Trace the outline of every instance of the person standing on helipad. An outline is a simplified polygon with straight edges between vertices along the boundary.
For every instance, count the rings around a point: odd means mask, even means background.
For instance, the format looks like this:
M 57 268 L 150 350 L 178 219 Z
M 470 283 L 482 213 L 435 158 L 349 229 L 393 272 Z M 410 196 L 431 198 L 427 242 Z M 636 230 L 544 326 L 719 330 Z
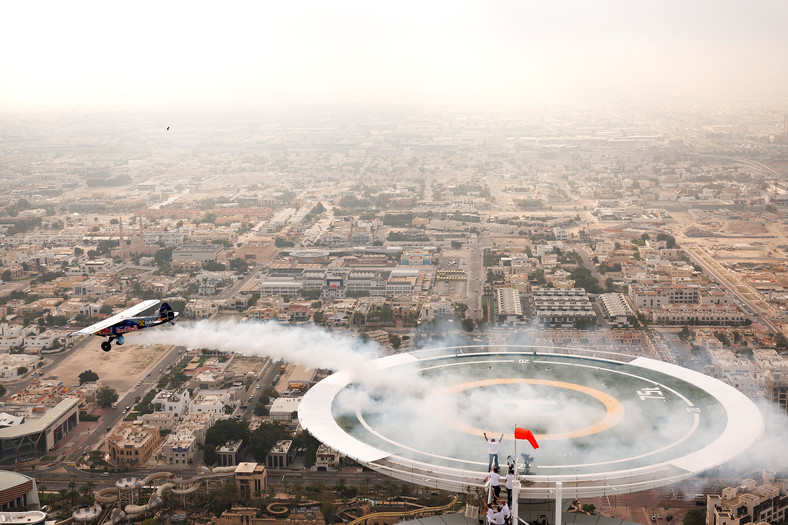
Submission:
M 503 438 L 503 433 L 498 441 L 493 438 L 489 440 L 485 431 L 484 437 L 488 444 L 489 459 L 488 468 L 488 473 L 491 469 L 494 461 L 495 467 L 499 467 L 498 458 L 498 449 L 499 445 Z

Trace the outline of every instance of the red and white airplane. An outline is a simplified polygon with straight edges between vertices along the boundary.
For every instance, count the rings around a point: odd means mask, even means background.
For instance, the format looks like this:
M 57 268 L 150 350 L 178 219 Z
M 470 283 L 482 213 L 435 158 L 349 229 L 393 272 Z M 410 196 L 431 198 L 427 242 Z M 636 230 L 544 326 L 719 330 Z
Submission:
M 110 351 L 113 339 L 118 346 L 124 344 L 125 339 L 123 334 L 151 327 L 173 322 L 178 313 L 173 311 L 167 302 L 162 303 L 157 316 L 150 316 L 134 317 L 138 314 L 158 304 L 160 300 L 146 300 L 121 312 L 99 322 L 75 332 L 71 335 L 95 335 L 109 338 L 100 344 L 103 351 Z

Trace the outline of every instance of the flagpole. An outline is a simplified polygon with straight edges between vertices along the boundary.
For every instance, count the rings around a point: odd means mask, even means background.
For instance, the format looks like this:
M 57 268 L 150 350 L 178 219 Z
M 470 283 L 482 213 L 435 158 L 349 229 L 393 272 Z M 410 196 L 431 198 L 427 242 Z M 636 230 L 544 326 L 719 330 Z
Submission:
M 514 435 L 514 454 L 515 472 L 515 476 L 516 474 L 517 457 L 516 446 L 517 441 L 516 434 L 516 430 L 517 426 L 515 423 L 513 435 Z
M 519 488 L 520 483 L 518 473 L 518 458 L 516 450 L 516 445 L 517 441 L 516 434 L 517 425 L 515 423 L 514 435 L 515 433 L 514 442 L 514 449 L 515 453 L 514 460 L 513 496 L 512 509 L 510 509 L 512 516 L 511 524 L 517 524 L 519 517 L 518 510 Z

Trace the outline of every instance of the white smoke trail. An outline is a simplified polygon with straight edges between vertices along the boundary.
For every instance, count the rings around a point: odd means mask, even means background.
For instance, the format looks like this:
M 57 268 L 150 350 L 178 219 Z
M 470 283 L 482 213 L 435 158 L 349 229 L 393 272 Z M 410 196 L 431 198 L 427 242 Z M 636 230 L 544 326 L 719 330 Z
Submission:
M 294 326 L 272 322 L 242 322 L 234 320 L 218 321 L 203 320 L 203 321 L 179 323 L 167 329 L 152 330 L 141 334 L 135 342 L 145 345 L 152 344 L 167 344 L 184 346 L 190 350 L 202 348 L 251 356 L 267 356 L 275 360 L 282 360 L 312 368 L 339 370 L 355 368 L 370 360 L 383 355 L 380 346 L 373 342 L 366 342 L 349 336 L 332 333 L 319 327 L 310 325 Z

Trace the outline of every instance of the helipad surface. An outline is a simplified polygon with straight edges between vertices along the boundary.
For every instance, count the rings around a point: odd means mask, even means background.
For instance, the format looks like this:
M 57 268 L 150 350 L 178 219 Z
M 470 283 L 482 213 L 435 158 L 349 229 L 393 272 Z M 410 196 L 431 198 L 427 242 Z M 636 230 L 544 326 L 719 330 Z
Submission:
M 556 481 L 562 481 L 565 498 L 628 492 L 671 483 L 727 461 L 754 443 L 762 432 L 763 422 L 757 407 L 734 388 L 702 374 L 651 359 L 610 356 L 623 361 L 582 355 L 565 355 L 517 347 L 475 348 L 463 347 L 396 355 L 370 362 L 365 370 L 337 373 L 310 389 L 298 410 L 302 425 L 321 441 L 372 468 L 407 481 L 455 491 L 472 492 L 481 486 L 487 470 L 488 456 L 483 433 L 498 439 L 503 434 L 499 455 L 501 465 L 516 454 L 512 432 L 515 425 L 532 430 L 541 447 L 534 451 L 527 441 L 517 441 L 517 455 L 527 453 L 534 457 L 530 475 L 521 478 L 521 497 L 549 497 Z

